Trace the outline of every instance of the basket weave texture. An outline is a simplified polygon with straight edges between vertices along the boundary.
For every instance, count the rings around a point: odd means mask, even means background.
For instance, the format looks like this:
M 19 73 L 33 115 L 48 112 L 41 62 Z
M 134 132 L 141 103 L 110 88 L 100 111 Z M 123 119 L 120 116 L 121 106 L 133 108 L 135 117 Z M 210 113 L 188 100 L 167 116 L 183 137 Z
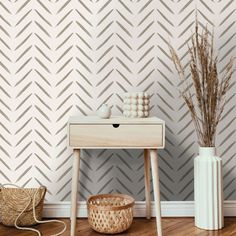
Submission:
M 128 195 L 120 194 L 99 194 L 101 195 L 96 195 L 89 197 L 87 201 L 88 217 L 88 221 L 91 227 L 96 231 L 105 234 L 115 234 L 120 233 L 126 230 L 131 226 L 133 219 L 133 211 L 134 199 Z
M 17 226 L 26 226 L 35 225 L 36 223 L 33 216 L 33 197 L 36 191 L 38 190 L 38 193 L 35 198 L 35 208 L 36 218 L 41 221 L 42 215 L 44 198 L 46 191 L 46 187 L 41 187 L 40 189 L 32 188 L 0 188 L 0 222 L 7 226 L 14 226 L 15 220 L 24 209 L 28 204 L 28 206 L 24 212 L 17 221 Z

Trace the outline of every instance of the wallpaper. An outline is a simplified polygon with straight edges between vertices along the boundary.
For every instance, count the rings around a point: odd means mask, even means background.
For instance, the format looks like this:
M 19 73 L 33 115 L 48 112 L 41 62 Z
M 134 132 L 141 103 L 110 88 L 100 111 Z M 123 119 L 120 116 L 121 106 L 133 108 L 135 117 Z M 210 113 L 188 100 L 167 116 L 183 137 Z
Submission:
M 184 65 L 188 65 L 187 44 L 194 29 L 196 8 L 201 29 L 207 24 L 210 30 L 215 26 L 215 42 L 219 52 L 219 73 L 222 77 L 222 71 L 231 56 L 236 56 L 236 0 L 82 0 L 0 0 L 0 156 L 0 183 L 13 183 L 23 186 L 33 186 L 44 185 L 48 187 L 47 201 L 65 201 L 70 199 L 71 187 L 72 151 L 67 144 L 67 118 L 72 115 L 87 115 L 94 114 L 101 104 L 106 103 L 112 106 L 112 114 L 121 114 L 122 97 L 125 92 L 146 91 L 151 95 L 151 114 L 166 120 L 166 149 L 159 151 L 161 194 L 162 200 L 193 200 L 193 159 L 198 153 L 196 138 L 189 113 L 178 93 L 179 79 L 170 58 L 167 42 L 171 42 L 178 52 Z M 138 200 L 144 200 L 143 152 L 139 150 L 83 150 L 82 154 L 80 178 L 80 200 L 84 200 L 91 194 L 117 192 L 130 194 Z M 236 200 L 236 146 L 235 142 L 236 124 L 235 94 L 236 90 L 235 72 L 226 107 L 219 127 L 217 141 L 218 153 L 224 160 L 224 195 L 227 200 Z

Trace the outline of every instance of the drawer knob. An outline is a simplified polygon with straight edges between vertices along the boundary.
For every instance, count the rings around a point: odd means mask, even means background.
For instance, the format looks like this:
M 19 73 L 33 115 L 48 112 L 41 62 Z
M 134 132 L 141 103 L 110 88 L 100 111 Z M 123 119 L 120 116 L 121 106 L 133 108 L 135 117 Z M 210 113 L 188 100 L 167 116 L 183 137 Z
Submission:
M 113 124 L 111 125 L 115 128 L 117 128 L 121 125 L 119 124 Z

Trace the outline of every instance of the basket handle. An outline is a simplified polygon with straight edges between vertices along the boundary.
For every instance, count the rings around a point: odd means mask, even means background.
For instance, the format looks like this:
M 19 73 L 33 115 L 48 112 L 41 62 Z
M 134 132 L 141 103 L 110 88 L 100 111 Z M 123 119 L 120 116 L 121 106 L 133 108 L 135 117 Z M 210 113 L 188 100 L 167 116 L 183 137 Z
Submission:
M 39 221 L 36 217 L 35 207 L 35 203 L 36 195 L 39 190 L 39 188 L 38 188 L 34 195 L 33 200 L 33 213 L 34 219 L 37 223 L 41 224 L 46 223 L 53 223 L 51 222 L 60 223 L 64 225 L 63 231 L 62 229 L 59 233 L 57 233 L 50 236 L 58 236 L 65 232 L 67 228 L 66 224 L 65 223 L 65 222 L 58 220 L 49 220 Z

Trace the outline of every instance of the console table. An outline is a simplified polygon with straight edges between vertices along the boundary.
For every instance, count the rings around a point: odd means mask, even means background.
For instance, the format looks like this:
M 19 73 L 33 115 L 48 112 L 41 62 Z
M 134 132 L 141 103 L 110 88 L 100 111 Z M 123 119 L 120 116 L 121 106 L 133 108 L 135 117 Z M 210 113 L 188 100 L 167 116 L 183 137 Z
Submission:
M 142 118 L 111 117 L 110 119 L 104 119 L 94 116 L 75 116 L 69 118 L 68 127 L 69 147 L 73 148 L 73 171 L 72 182 L 71 205 L 71 236 L 76 236 L 77 197 L 79 177 L 80 149 L 144 149 L 145 185 L 146 209 L 146 215 L 149 220 L 151 216 L 150 185 L 150 159 L 151 161 L 153 184 L 157 230 L 157 235 L 162 236 L 161 217 L 160 195 L 159 184 L 158 164 L 157 149 L 163 149 L 165 144 L 165 125 L 164 121 L 156 117 Z

